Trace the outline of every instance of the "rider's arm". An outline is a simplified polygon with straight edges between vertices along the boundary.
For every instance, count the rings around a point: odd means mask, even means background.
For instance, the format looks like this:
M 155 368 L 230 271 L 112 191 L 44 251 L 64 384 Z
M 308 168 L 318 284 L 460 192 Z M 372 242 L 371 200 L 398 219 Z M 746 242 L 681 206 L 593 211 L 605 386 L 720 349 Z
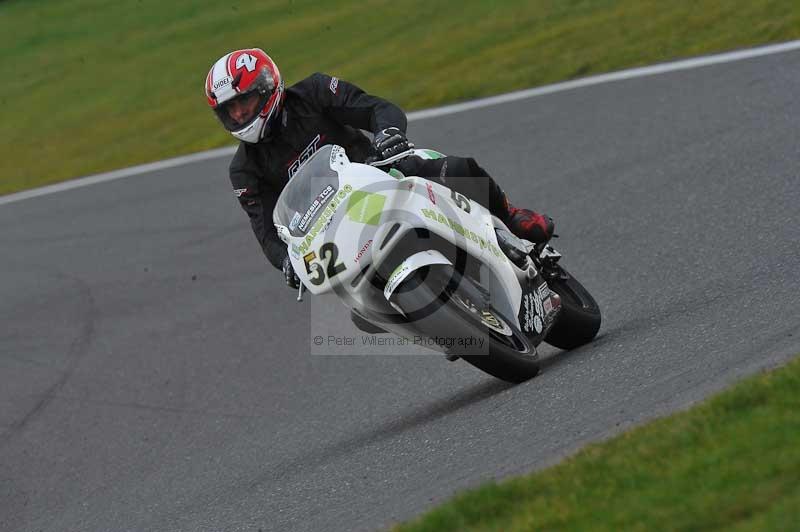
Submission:
M 281 269 L 283 260 L 287 254 L 286 246 L 279 238 L 271 217 L 279 195 L 279 193 L 258 179 L 259 171 L 252 161 L 247 159 L 245 143 L 241 143 L 229 167 L 232 186 L 240 204 L 249 217 L 251 226 L 262 249 L 269 262 L 276 268 Z
M 305 98 L 339 123 L 375 133 L 389 127 L 396 127 L 406 132 L 407 120 L 404 112 L 396 105 L 386 100 L 366 93 L 355 85 L 346 81 L 320 73 L 315 73 L 293 87 L 302 92 Z

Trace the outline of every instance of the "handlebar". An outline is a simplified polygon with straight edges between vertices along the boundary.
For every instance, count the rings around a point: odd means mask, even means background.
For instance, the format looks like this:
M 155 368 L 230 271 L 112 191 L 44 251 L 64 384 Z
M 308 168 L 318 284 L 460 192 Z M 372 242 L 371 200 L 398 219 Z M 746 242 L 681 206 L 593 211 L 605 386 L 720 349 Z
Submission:
M 414 150 L 413 148 L 383 160 L 377 161 L 373 161 L 366 163 L 372 166 L 378 167 L 382 166 L 386 166 L 399 160 L 414 154 Z

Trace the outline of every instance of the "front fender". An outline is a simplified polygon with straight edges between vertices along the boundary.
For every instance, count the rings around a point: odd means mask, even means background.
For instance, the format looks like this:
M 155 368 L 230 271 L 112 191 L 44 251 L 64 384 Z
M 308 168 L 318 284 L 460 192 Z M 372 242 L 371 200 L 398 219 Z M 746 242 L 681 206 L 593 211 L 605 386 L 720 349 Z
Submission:
M 387 301 L 390 300 L 391 296 L 399 284 L 415 271 L 425 266 L 436 264 L 444 264 L 453 265 L 441 252 L 434 250 L 426 250 L 414 254 L 405 259 L 390 275 L 388 280 L 384 288 L 384 295 Z

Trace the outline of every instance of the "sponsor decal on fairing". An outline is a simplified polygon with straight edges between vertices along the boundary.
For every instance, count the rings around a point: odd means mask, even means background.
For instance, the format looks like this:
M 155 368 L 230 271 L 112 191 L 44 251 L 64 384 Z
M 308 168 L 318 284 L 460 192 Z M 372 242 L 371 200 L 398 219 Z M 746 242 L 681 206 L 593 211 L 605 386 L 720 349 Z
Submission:
M 363 256 L 370 247 L 373 241 L 372 239 L 369 239 L 362 247 L 356 256 L 354 260 L 356 263 L 360 261 Z
M 523 307 L 524 311 L 521 323 L 524 332 L 534 332 L 539 335 L 544 329 L 544 317 L 551 312 L 553 308 L 549 288 L 546 283 L 542 283 L 539 287 L 530 292 L 523 294 Z
M 319 233 L 324 231 L 329 225 L 335 211 L 345 198 L 352 192 L 353 188 L 350 184 L 346 184 L 343 189 L 338 191 L 324 209 L 321 215 L 312 226 L 302 242 L 298 247 L 300 253 L 307 253 L 311 244 Z
M 344 148 L 335 144 L 331 150 L 331 152 L 329 161 L 329 165 L 333 168 L 336 163 L 338 158 L 344 158 L 346 155 Z M 341 161 L 338 163 L 343 164 Z
M 368 225 L 379 225 L 380 219 L 382 215 L 386 199 L 386 195 L 362 191 L 355 191 L 351 197 L 347 207 L 347 214 L 349 219 L 355 222 Z
M 495 257 L 502 260 L 507 260 L 505 254 L 496 246 L 492 243 L 481 237 L 455 220 L 443 214 L 431 209 L 426 209 L 422 208 L 421 212 L 424 217 L 443 225 L 447 226 L 458 234 L 472 241 L 480 246 L 481 250 L 488 248 Z
M 333 194 L 335 190 L 332 185 L 327 185 L 326 188 L 321 191 L 309 207 L 306 212 L 302 217 L 297 225 L 298 229 L 305 232 L 310 222 L 319 210 Z
M 388 295 L 392 293 L 398 284 L 405 278 L 405 274 L 410 270 L 410 265 L 406 262 L 404 262 L 395 269 L 390 276 L 385 286 L 384 291 L 385 296 L 388 298 Z
M 436 205 L 436 196 L 432 186 L 430 182 L 426 182 L 426 186 L 429 200 L 432 204 Z
M 300 221 L 301 217 L 299 212 L 295 212 L 295 213 L 289 224 L 289 228 L 292 232 L 293 231 L 297 228 L 298 224 Z

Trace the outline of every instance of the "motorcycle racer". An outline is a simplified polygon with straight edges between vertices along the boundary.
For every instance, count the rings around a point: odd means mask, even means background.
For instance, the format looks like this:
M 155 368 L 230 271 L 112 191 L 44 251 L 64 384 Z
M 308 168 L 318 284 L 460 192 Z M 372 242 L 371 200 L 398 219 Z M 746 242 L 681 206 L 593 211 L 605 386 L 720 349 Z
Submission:
M 240 143 L 228 170 L 235 194 L 250 220 L 251 226 L 269 262 L 283 271 L 286 283 L 293 288 L 299 287 L 299 281 L 290 263 L 285 245 L 280 240 L 272 223 L 272 212 L 282 190 L 303 162 L 326 144 L 342 145 L 351 161 L 383 160 L 406 151 L 414 146 L 405 135 L 407 120 L 403 111 L 391 102 L 366 93 L 354 84 L 317 72 L 287 88 L 277 66 L 267 54 L 258 48 L 235 50 L 217 60 L 207 74 L 205 86 L 207 101 L 221 123 Z M 505 223 L 517 236 L 535 242 L 545 242 L 552 237 L 554 225 L 551 218 L 527 209 L 513 207 L 500 187 L 473 158 L 450 156 L 434 159 L 408 156 L 393 165 L 405 175 L 415 175 L 436 181 L 482 204 Z M 372 132 L 374 136 L 372 142 L 362 131 Z

